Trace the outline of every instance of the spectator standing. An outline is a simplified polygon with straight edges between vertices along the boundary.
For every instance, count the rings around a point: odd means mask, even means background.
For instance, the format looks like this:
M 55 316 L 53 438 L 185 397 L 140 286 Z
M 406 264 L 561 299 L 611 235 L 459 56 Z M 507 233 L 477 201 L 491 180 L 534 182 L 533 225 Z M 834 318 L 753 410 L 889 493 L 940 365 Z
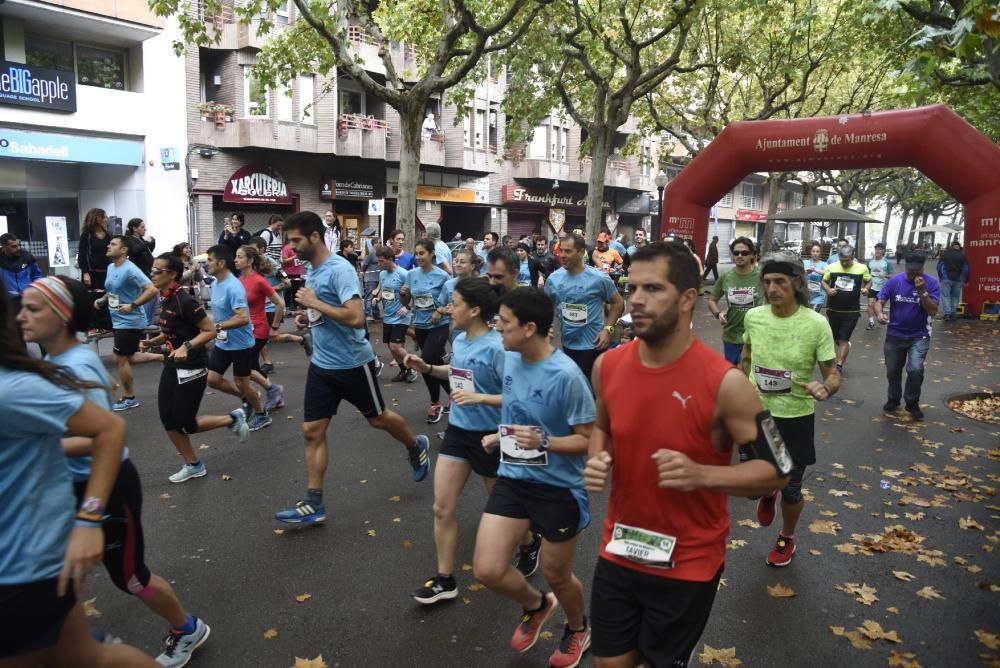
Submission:
M 338 253 L 340 246 L 340 242 L 342 233 L 342 229 L 334 210 L 330 209 L 324 213 L 324 221 L 326 226 L 324 232 L 324 243 L 332 254 Z
M 8 295 L 14 303 L 14 312 L 19 311 L 21 298 L 25 289 L 29 287 L 32 282 L 42 277 L 41 272 L 35 259 L 31 253 L 20 248 L 20 241 L 14 234 L 6 233 L 0 236 L 0 274 L 3 278 L 4 287 Z
M 108 217 L 104 209 L 92 208 L 86 214 L 79 241 L 78 264 L 81 271 L 83 283 L 92 291 L 103 291 L 109 262 L 107 251 L 110 240 L 110 236 L 108 232 Z
M 270 216 L 269 220 L 268 227 L 261 231 L 259 235 L 266 243 L 266 255 L 275 266 L 280 266 L 282 251 L 282 233 L 283 217 L 276 214 Z
M 937 270 L 941 288 L 941 303 L 944 321 L 955 320 L 957 307 L 961 300 L 961 294 L 963 286 L 968 284 L 970 277 L 970 269 L 960 243 L 956 240 L 951 243 L 950 248 L 942 253 L 937 265 Z
M 245 230 L 245 217 L 243 213 L 232 213 L 229 218 L 224 221 L 224 228 L 218 239 L 218 244 L 226 246 L 231 249 L 234 256 L 237 250 L 241 247 L 249 243 L 251 236 L 249 232 Z
M 154 258 L 153 253 L 156 243 L 155 237 L 146 234 L 146 227 L 144 221 L 140 218 L 132 218 L 127 224 L 125 235 L 129 240 L 129 258 L 139 269 L 144 275 L 148 277 L 153 266 Z M 156 298 L 142 304 L 142 309 L 146 318 L 147 326 L 154 326 L 157 302 Z
M 703 279 L 707 279 L 709 273 L 711 272 L 715 281 L 719 280 L 718 265 L 719 261 L 718 244 L 719 240 L 718 236 L 713 236 L 708 248 L 705 258 L 704 266 Z

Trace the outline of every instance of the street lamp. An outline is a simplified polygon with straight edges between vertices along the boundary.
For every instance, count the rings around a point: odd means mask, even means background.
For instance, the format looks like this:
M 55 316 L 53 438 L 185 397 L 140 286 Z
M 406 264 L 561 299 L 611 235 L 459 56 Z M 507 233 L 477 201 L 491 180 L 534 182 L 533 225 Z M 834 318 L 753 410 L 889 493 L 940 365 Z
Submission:
M 658 214 L 652 226 L 651 241 L 658 242 L 660 239 L 660 235 L 662 223 L 663 211 L 663 196 L 665 187 L 668 182 L 668 177 L 662 168 L 653 180 L 657 188 L 659 205 Z

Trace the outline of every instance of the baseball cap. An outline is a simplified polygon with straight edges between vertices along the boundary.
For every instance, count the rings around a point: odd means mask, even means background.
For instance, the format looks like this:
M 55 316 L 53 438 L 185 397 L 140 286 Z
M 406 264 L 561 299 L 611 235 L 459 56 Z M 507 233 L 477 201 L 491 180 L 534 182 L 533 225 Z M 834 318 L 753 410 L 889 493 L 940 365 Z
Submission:
M 849 245 L 847 245 L 839 248 L 838 253 L 839 257 L 844 258 L 854 258 L 854 248 Z
M 906 255 L 905 262 L 905 267 L 908 269 L 912 269 L 923 268 L 925 263 L 925 256 L 921 253 L 914 252 Z
M 882 243 L 880 242 L 875 244 L 874 248 L 879 249 L 885 249 L 885 245 Z
M 600 242 L 608 242 L 610 241 L 610 237 L 608 233 L 601 232 L 597 237 L 596 240 Z

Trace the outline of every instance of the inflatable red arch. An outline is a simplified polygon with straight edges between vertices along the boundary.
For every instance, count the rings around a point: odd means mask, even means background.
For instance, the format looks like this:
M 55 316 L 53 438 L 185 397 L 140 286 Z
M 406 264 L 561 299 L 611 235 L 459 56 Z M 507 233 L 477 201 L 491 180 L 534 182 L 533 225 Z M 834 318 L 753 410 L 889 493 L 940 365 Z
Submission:
M 704 251 L 707 240 L 709 210 L 750 172 L 880 168 L 911 166 L 919 170 L 966 207 L 964 246 L 973 277 L 962 298 L 977 315 L 985 302 L 1000 302 L 1000 148 L 943 104 L 912 109 L 804 119 L 737 122 L 729 126 L 670 182 L 666 190 L 661 222 L 663 231 L 694 240 L 696 247 Z

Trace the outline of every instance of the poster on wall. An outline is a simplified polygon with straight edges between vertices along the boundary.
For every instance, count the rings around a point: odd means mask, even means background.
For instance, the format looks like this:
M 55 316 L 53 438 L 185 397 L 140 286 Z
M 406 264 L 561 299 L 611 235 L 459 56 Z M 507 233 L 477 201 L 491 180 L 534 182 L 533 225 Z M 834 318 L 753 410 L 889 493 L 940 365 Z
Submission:
M 66 218 L 61 216 L 46 216 L 46 227 L 49 262 L 49 267 L 65 267 L 69 266 L 69 251 Z
M 180 169 L 180 164 L 178 158 L 178 150 L 174 147 L 164 147 L 160 149 L 161 162 L 162 166 L 165 171 L 172 171 Z
M 551 226 L 556 233 L 559 233 L 564 227 L 566 218 L 565 209 L 553 207 L 549 209 L 549 222 Z

